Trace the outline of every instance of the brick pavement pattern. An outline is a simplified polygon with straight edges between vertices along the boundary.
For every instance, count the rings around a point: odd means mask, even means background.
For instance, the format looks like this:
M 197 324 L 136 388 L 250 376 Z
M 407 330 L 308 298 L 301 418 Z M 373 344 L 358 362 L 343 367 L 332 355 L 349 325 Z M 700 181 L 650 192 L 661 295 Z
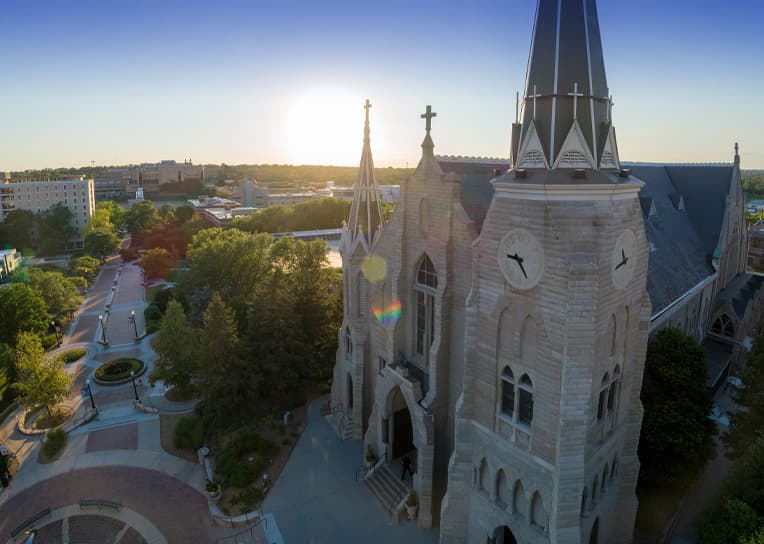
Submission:
M 172 477 L 157 471 L 139 468 L 110 466 L 79 470 L 65 473 L 29 487 L 0 506 L 0 542 L 7 542 L 13 528 L 38 512 L 46 508 L 54 509 L 76 503 L 83 498 L 100 498 L 118 502 L 144 516 L 158 528 L 170 543 L 214 543 L 216 531 L 209 516 L 206 498 L 198 491 Z
M 121 449 L 124 450 L 133 450 L 137 449 L 138 437 L 137 423 L 133 423 L 113 428 L 98 430 L 88 433 L 86 448 L 86 452 L 104 451 Z

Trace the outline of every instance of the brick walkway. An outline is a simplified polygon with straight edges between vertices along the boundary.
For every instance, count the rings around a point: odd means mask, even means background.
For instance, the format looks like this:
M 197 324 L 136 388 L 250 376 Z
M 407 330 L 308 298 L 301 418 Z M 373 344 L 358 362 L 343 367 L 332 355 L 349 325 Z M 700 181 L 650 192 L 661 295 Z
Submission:
M 10 537 L 10 531 L 29 517 L 46 508 L 54 509 L 77 503 L 83 498 L 100 498 L 118 502 L 146 517 L 161 531 L 170 543 L 213 543 L 221 531 L 213 526 L 209 515 L 206 498 L 202 494 L 178 480 L 157 471 L 130 467 L 109 467 L 84 469 L 65 473 L 29 487 L 0 506 L 0 542 L 6 542 Z
M 138 437 L 138 428 L 136 423 L 124 425 L 114 428 L 93 431 L 89 433 L 86 446 L 86 452 L 103 451 L 119 449 L 128 450 L 133 450 L 137 449 Z

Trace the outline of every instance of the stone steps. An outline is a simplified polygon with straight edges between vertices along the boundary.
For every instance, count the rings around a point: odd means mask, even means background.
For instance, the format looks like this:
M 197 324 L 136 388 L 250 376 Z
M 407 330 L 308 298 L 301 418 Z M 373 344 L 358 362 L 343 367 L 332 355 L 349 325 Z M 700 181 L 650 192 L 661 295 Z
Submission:
M 354 426 L 352 418 L 346 417 L 344 420 L 343 427 L 341 430 L 342 437 L 341 435 L 342 440 L 352 439 L 353 437 Z
M 408 486 L 396 476 L 388 467 L 383 465 L 379 467 L 371 477 L 364 480 L 364 484 L 377 499 L 389 514 L 395 514 L 398 506 L 408 492 Z

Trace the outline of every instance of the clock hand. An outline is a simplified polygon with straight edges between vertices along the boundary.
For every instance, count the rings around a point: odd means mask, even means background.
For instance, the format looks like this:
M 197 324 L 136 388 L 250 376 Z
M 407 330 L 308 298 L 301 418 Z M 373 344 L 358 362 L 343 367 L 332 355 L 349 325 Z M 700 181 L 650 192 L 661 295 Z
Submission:
M 508 253 L 507 257 L 511 259 L 516 261 L 520 268 L 525 278 L 527 279 L 527 274 L 523 265 L 524 259 L 525 258 L 520 257 L 517 253 L 513 255 Z
M 615 268 L 615 270 L 617 270 L 628 263 L 628 259 L 625 255 L 625 253 L 623 249 L 622 250 L 622 259 L 623 259 Z

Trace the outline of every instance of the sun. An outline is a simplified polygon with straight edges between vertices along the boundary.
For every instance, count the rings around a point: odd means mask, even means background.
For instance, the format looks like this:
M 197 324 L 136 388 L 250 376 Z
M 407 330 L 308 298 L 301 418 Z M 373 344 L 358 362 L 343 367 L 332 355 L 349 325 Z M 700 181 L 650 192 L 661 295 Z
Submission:
M 346 90 L 334 88 L 322 88 L 311 90 L 297 96 L 290 102 L 285 116 L 284 145 L 289 162 L 296 164 L 318 164 L 351 165 L 359 160 L 363 143 L 364 99 Z

